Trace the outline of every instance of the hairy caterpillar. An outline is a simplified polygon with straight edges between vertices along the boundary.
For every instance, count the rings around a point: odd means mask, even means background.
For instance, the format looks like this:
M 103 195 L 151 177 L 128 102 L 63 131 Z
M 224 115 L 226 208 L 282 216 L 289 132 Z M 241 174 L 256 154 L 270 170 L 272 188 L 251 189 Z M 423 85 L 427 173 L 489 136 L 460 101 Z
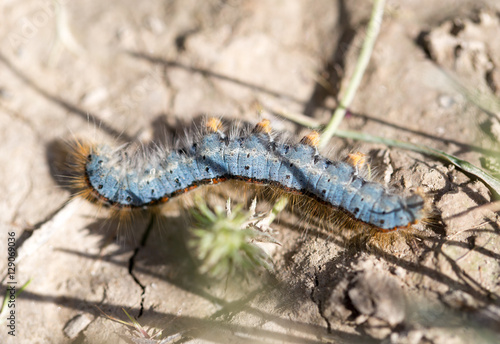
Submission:
M 389 231 L 408 226 L 420 220 L 424 214 L 424 198 L 417 193 L 407 197 L 392 193 L 379 183 L 368 181 L 357 174 L 357 162 L 332 161 L 318 154 L 319 133 L 313 132 L 294 145 L 276 142 L 273 138 L 269 120 L 263 120 L 251 131 L 242 135 L 231 137 L 224 134 L 220 120 L 212 118 L 207 121 L 204 132 L 199 141 L 181 149 L 157 152 L 148 161 L 139 163 L 123 149 L 114 149 L 106 145 L 80 145 L 76 153 L 78 174 L 75 185 L 79 194 L 94 202 L 115 208 L 146 208 L 160 204 L 205 184 L 214 184 L 233 179 L 259 184 L 267 184 L 280 188 L 284 191 L 307 196 L 321 203 L 346 213 L 350 218 L 364 222 L 382 231 Z

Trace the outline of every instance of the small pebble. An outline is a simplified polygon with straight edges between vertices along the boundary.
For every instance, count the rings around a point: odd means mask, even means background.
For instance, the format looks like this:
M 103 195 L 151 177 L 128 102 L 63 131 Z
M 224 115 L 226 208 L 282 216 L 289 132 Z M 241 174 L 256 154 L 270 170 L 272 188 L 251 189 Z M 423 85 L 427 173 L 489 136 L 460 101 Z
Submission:
M 78 314 L 70 320 L 68 321 L 63 330 L 64 334 L 71 339 L 73 339 L 77 337 L 81 331 L 82 331 L 89 325 L 92 320 L 88 315 L 84 314 Z

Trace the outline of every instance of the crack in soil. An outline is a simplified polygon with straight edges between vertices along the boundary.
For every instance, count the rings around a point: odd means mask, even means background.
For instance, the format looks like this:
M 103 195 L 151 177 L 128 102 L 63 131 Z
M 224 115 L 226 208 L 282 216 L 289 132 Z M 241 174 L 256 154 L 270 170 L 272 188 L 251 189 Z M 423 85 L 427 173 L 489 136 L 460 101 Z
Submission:
M 140 244 L 136 247 L 132 256 L 130 257 L 129 262 L 128 270 L 135 283 L 142 289 L 141 295 L 141 299 L 139 312 L 138 317 L 139 319 L 142 315 L 144 310 L 144 302 L 145 298 L 146 286 L 142 284 L 138 278 L 133 271 L 135 266 L 135 260 L 139 252 L 145 245 L 152 229 L 155 216 L 152 214 L 149 223 L 141 239 Z
M 132 277 L 136 284 L 142 289 L 141 296 L 140 308 L 138 316 L 138 318 L 142 316 L 144 308 L 144 301 L 146 288 L 140 281 L 134 273 L 133 271 L 135 264 L 135 259 L 140 249 L 144 245 L 140 245 L 134 250 L 134 254 L 131 257 L 129 261 L 129 273 Z
M 314 276 L 314 286 L 311 291 L 310 296 L 311 301 L 316 304 L 318 308 L 318 312 L 323 319 L 326 323 L 327 327 L 327 332 L 331 334 L 331 325 L 328 319 L 324 314 L 323 309 L 323 303 L 318 296 L 316 299 L 315 295 L 314 295 L 319 286 L 319 279 L 317 273 L 315 273 Z
M 27 240 L 38 230 L 43 226 L 53 220 L 55 216 L 59 214 L 68 205 L 69 201 L 69 200 L 63 202 L 60 206 L 48 215 L 43 219 L 35 224 L 25 228 L 24 227 L 20 237 L 16 241 L 16 246 L 18 250 L 25 242 Z

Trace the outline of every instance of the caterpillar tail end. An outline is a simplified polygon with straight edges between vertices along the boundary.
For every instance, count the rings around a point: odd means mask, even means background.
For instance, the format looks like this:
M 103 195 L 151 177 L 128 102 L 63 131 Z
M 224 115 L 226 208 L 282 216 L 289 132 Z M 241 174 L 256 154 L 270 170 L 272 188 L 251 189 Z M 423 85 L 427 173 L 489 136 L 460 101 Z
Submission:
M 66 163 L 66 174 L 69 180 L 68 186 L 72 193 L 72 198 L 83 198 L 93 203 L 101 204 L 100 198 L 95 196 L 93 188 L 92 188 L 89 183 L 86 170 L 86 166 L 90 156 L 95 150 L 95 145 L 91 143 L 80 140 L 75 140 L 69 143 L 69 148 Z

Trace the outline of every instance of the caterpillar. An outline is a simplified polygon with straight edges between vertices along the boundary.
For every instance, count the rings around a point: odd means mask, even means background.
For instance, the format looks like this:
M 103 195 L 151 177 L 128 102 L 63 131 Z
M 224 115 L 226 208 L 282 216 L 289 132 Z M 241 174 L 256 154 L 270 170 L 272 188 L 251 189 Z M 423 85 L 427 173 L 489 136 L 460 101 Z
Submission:
M 227 136 L 222 129 L 222 123 L 217 117 L 206 120 L 205 130 L 198 141 L 179 149 L 158 151 L 146 161 L 138 162 L 124 148 L 113 148 L 105 144 L 91 145 L 80 144 L 77 151 L 78 178 L 75 184 L 79 195 L 99 204 L 118 209 L 148 208 L 164 203 L 200 186 L 208 184 L 216 184 L 229 180 L 242 180 L 249 183 L 269 185 L 290 193 L 304 195 L 322 204 L 345 213 L 352 219 L 363 222 L 383 232 L 392 231 L 418 222 L 424 215 L 424 198 L 418 193 L 406 196 L 393 193 L 379 183 L 367 180 L 358 173 L 359 155 L 349 162 L 329 160 L 318 153 L 319 133 L 314 131 L 300 140 L 297 144 L 275 142 L 269 120 L 263 120 L 247 133 Z

